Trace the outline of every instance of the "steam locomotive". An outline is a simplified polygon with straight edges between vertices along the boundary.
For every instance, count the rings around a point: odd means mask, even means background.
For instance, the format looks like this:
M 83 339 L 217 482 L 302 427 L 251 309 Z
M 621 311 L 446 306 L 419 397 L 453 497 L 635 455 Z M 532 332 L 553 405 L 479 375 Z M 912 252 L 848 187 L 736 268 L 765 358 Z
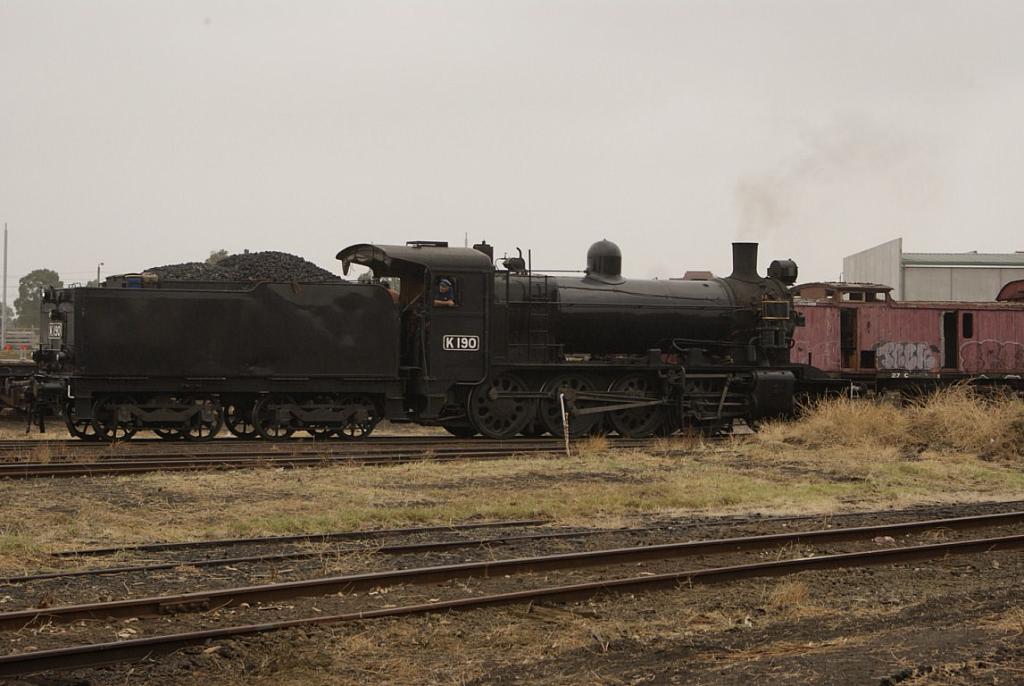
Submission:
M 357 439 L 369 435 L 380 419 L 442 426 L 456 436 L 581 435 L 601 431 L 642 438 L 681 430 L 728 431 L 737 418 L 751 422 L 792 412 L 795 392 L 813 382 L 813 368 L 788 362 L 794 329 L 802 323 L 787 289 L 797 278 L 797 267 L 790 259 L 771 262 L 766 278 L 757 274 L 757 244 L 733 243 L 733 274 L 705 280 L 635 280 L 622 277 L 622 254 L 614 243 L 600 240 L 588 249 L 585 272 L 559 276 L 534 273 L 520 256 L 495 261 L 489 244 L 457 249 L 440 242 L 412 242 L 404 246 L 356 244 L 337 253 L 346 274 L 356 264 L 372 270 L 371 282 L 268 283 L 176 282 L 136 275 L 109 279 L 103 287 L 48 289 L 42 307 L 44 342 L 35 353 L 34 414 L 62 416 L 71 434 L 83 439 L 118 440 L 147 429 L 166 439 L 208 440 L 225 428 L 236 436 L 281 440 L 302 431 L 315 437 Z

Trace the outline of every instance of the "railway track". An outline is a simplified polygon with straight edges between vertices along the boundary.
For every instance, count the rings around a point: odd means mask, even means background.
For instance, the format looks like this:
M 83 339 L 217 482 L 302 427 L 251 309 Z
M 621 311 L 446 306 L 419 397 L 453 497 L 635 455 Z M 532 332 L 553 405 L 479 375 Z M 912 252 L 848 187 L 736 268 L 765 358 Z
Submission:
M 357 456 L 272 456 L 264 455 L 235 458 L 224 457 L 199 459 L 180 458 L 168 459 L 131 459 L 84 463 L 17 463 L 0 465 L 0 478 L 14 479 L 72 477 L 135 474 L 162 471 L 188 471 L 268 468 L 287 469 L 305 467 L 317 467 L 347 464 L 364 466 L 371 465 L 391 465 L 422 461 L 488 460 L 505 459 L 524 454 L 558 454 L 548 449 L 522 449 L 514 451 L 477 450 L 465 450 L 447 454 L 417 454 L 408 452 Z
M 16 630 L 39 624 L 56 625 L 95 619 L 153 617 L 171 613 L 186 613 L 259 603 L 407 585 L 439 584 L 458 579 L 499 579 L 518 574 L 637 564 L 646 561 L 670 561 L 693 556 L 770 550 L 799 544 L 810 545 L 922 534 L 931 531 L 970 530 L 1024 524 L 1024 511 L 998 514 L 708 540 L 558 554 L 356 574 L 134 599 L 0 613 L 0 630 Z M 0 657 L 0 677 L 20 676 L 42 671 L 75 669 L 133 660 L 221 638 L 244 636 L 295 627 L 533 602 L 582 600 L 604 592 L 639 592 L 676 587 L 681 584 L 711 584 L 756 577 L 774 577 L 806 571 L 880 565 L 958 555 L 1024 548 L 1024 535 L 1016 534 L 770 561 L 688 569 L 641 576 L 607 576 L 595 581 L 387 607 L 164 635 L 114 642 L 55 648 Z
M 538 519 L 473 522 L 469 523 L 383 529 L 374 529 L 256 537 L 221 539 L 206 539 L 195 541 L 143 543 L 113 547 L 76 549 L 51 552 L 52 557 L 84 557 L 109 555 L 127 552 L 154 552 L 174 550 L 230 547 L 242 545 L 278 545 L 287 543 L 306 542 L 321 543 L 347 540 L 368 539 L 429 533 L 483 529 L 538 526 L 547 523 L 547 520 Z
M 223 435 L 211 440 L 196 442 L 135 437 L 126 441 L 89 441 L 72 438 L 38 439 L 18 439 L 0 440 L 0 452 L 28 449 L 39 447 L 58 448 L 70 448 L 101 451 L 113 447 L 145 448 L 150 447 L 187 446 L 207 448 L 217 448 L 267 446 L 297 447 L 309 445 L 349 446 L 358 445 L 406 445 L 492 442 L 497 443 L 511 442 L 482 438 L 464 439 L 448 435 L 411 435 L 393 436 L 376 434 L 369 437 L 354 441 L 335 439 L 324 441 L 305 436 L 296 436 L 274 441 L 255 438 L 238 438 L 228 435 Z M 516 440 L 528 441 L 533 439 L 524 438 Z
M 524 445 L 564 446 L 564 439 L 555 437 L 521 438 L 505 440 L 480 437 L 469 438 L 442 435 L 438 436 L 373 436 L 355 441 L 337 440 L 316 440 L 312 438 L 293 438 L 275 441 L 227 437 L 195 442 L 178 440 L 144 439 L 135 438 L 129 441 L 102 442 L 73 439 L 0 440 L 0 457 L 32 451 L 52 450 L 55 455 L 84 453 L 111 454 L 134 453 L 143 451 L 197 453 L 238 451 L 263 453 L 269 451 L 310 452 L 363 450 L 387 447 L 472 446 L 506 447 Z M 612 436 L 606 438 L 615 445 L 636 443 L 645 444 L 657 439 L 631 439 Z M 662 440 L 684 440 L 681 435 Z
M 783 524 L 814 519 L 829 519 L 820 515 L 790 515 L 774 517 L 723 518 L 712 522 L 671 522 L 649 526 L 602 529 L 576 529 L 527 533 L 515 533 L 462 540 L 436 540 L 368 546 L 364 544 L 330 550 L 335 555 L 370 551 L 377 555 L 402 555 L 455 549 L 492 547 L 570 539 L 578 540 L 605 536 L 638 535 L 660 532 L 673 533 L 704 525 Z M 129 546 L 58 551 L 51 554 L 54 558 L 81 558 L 133 553 L 153 553 L 260 545 L 279 546 L 294 543 L 324 544 L 345 541 L 372 541 L 392 537 L 429 533 L 511 528 L 527 528 L 546 524 L 547 520 L 516 520 L 456 525 L 358 531 L 169 543 L 154 543 Z M 133 573 L 144 573 L 172 569 L 179 566 L 200 567 L 230 566 L 235 564 L 276 562 L 320 558 L 325 553 L 322 549 L 307 549 L 223 557 L 180 559 L 84 569 L 58 570 L 0 578 L 0 583 L 15 584 L 51 579 Z M 893 515 L 893 511 L 876 511 L 839 516 Z M 1002 513 L 991 513 L 997 516 L 995 522 Z
M 0 478 L 16 479 L 131 474 L 159 471 L 182 471 L 263 467 L 284 468 L 313 467 L 337 464 L 380 465 L 429 460 L 435 461 L 504 459 L 517 455 L 564 455 L 564 443 L 557 439 L 525 439 L 521 441 L 371 441 L 352 443 L 325 443 L 313 442 L 297 444 L 224 441 L 225 447 L 201 443 L 165 442 L 140 449 L 123 444 L 99 446 L 90 443 L 88 448 L 63 448 L 66 452 L 49 455 L 45 461 L 24 461 L 24 453 L 8 454 L 6 462 L 0 456 Z M 652 440 L 617 439 L 611 445 L 624 449 L 650 447 Z M 661 440 L 660 449 L 670 451 L 690 447 L 686 440 Z
M 337 541 L 488 528 L 526 527 L 547 524 L 547 519 L 473 522 L 469 523 L 381 529 L 353 530 L 253 537 L 166 542 L 153 542 L 97 548 L 82 548 L 56 551 L 49 554 L 54 557 L 93 557 L 135 552 L 157 552 L 175 550 L 221 548 L 249 545 L 275 545 L 300 542 L 323 543 Z M 621 532 L 670 529 L 683 530 L 705 526 L 789 523 L 797 521 L 826 520 L 831 523 L 838 519 L 853 517 L 927 516 L 931 519 L 956 519 L 943 516 L 951 509 L 945 505 L 915 507 L 901 510 L 873 510 L 826 514 L 804 514 L 765 516 L 759 514 L 714 516 L 705 518 L 691 518 L 681 522 L 673 520 L 650 527 L 586 530 L 578 532 L 582 534 L 590 532 Z M 1009 511 L 1013 508 L 1024 507 L 1024 500 L 984 501 L 977 503 L 979 507 Z M 979 514 L 1003 514 L 1002 511 L 976 513 Z

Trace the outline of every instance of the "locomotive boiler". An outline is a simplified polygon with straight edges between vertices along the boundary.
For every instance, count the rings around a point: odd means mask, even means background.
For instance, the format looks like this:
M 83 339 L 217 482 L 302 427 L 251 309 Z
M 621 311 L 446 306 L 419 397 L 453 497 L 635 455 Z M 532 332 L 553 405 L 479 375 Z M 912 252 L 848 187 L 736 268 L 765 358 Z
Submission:
M 796 281 L 797 269 L 793 261 L 774 261 L 769 268 L 769 279 L 762 279 L 756 272 L 757 244 L 734 243 L 734 271 L 728 278 L 648 280 L 626 279 L 621 274 L 622 254 L 615 244 L 603 239 L 588 249 L 586 269 L 582 277 L 548 277 L 516 273 L 514 269 L 498 275 L 496 294 L 498 301 L 536 307 L 549 302 L 552 319 L 551 335 L 564 353 L 595 355 L 644 355 L 653 350 L 684 356 L 687 363 L 695 363 L 699 357 L 722 362 L 784 362 L 797 319 L 791 316 L 787 286 Z M 529 306 L 512 323 L 520 335 L 536 324 Z

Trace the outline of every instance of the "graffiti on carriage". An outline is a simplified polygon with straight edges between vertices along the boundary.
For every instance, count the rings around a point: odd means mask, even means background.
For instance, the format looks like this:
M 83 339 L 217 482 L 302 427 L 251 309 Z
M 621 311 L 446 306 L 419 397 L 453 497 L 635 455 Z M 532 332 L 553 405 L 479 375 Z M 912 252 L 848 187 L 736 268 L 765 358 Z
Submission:
M 884 342 L 876 345 L 876 366 L 880 369 L 916 371 L 926 371 L 936 369 L 938 365 L 938 357 L 939 350 L 934 346 L 925 342 Z
M 961 344 L 960 351 L 961 368 L 966 372 L 1001 371 L 1014 371 L 1019 372 L 1024 370 L 1024 343 L 1013 341 L 1002 341 L 990 339 L 971 341 Z

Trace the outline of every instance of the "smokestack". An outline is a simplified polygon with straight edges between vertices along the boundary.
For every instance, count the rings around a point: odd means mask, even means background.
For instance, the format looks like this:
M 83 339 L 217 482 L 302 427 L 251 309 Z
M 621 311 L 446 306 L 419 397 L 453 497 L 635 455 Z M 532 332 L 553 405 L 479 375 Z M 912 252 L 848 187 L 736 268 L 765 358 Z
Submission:
M 758 243 L 737 242 L 732 243 L 733 251 L 733 272 L 730 278 L 750 281 L 759 279 L 760 278 L 757 272 L 757 265 Z

